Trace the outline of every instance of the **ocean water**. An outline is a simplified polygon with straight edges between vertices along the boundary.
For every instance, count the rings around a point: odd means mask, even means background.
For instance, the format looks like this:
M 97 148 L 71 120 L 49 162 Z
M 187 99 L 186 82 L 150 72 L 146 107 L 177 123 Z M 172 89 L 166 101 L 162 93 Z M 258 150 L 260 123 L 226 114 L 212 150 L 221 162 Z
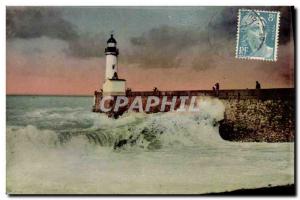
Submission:
M 117 120 L 109 118 L 105 115 L 91 112 L 91 108 L 93 101 L 92 97 L 22 96 L 7 96 L 7 109 L 6 113 L 7 129 L 6 133 L 7 143 L 7 192 L 13 194 L 154 194 L 195 194 L 228 191 L 243 188 L 254 188 L 258 187 L 282 185 L 294 183 L 294 143 L 237 143 L 222 140 L 219 135 L 217 122 L 223 118 L 225 106 L 217 99 L 205 98 L 200 100 L 200 112 L 194 113 L 158 113 L 154 114 L 132 113 L 126 113 Z

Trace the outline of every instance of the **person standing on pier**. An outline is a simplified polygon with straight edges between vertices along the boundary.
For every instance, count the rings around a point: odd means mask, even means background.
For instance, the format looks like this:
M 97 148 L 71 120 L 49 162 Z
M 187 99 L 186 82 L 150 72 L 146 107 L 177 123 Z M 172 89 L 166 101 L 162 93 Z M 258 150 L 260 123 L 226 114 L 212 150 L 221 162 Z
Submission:
M 219 83 L 217 83 L 213 86 L 213 90 L 216 96 L 219 96 L 219 90 L 220 88 Z
M 257 80 L 256 82 L 256 89 L 261 89 L 261 86 L 259 82 Z

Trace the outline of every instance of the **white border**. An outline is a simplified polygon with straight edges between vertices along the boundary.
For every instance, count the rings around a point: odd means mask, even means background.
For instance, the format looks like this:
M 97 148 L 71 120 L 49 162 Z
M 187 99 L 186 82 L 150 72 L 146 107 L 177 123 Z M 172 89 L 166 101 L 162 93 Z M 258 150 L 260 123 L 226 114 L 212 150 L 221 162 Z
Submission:
M 278 43 L 279 37 L 280 19 L 280 11 L 275 11 L 259 10 L 243 9 L 239 9 L 238 14 L 237 32 L 236 47 L 236 53 L 235 57 L 238 59 L 247 60 L 258 60 L 275 62 L 277 61 L 278 53 Z M 245 56 L 240 57 L 238 53 L 239 43 L 240 25 L 240 17 L 241 11 L 251 11 L 267 13 L 272 13 L 277 14 L 276 30 L 275 37 L 275 42 L 274 49 L 275 47 L 274 54 L 274 58 L 272 59 L 266 59 L 263 57 Z
M 254 0 L 250 1 L 230 0 L 223 1 L 219 0 L 215 1 L 207 0 L 201 0 L 201 2 L 192 0 L 153 0 L 141 3 L 139 0 L 115 0 L 111 1 L 95 0 L 53 0 L 49 1 L 31 0 L 2 0 L 0 3 L 0 39 L 2 47 L 0 50 L 0 61 L 1 65 L 0 82 L 1 80 L 0 89 L 1 93 L 0 102 L 2 114 L 0 116 L 0 128 L 1 132 L 0 145 L 1 149 L 0 154 L 0 199 L 10 199 L 5 193 L 5 184 L 6 178 L 5 174 L 6 146 L 6 134 L 5 126 L 6 120 L 5 116 L 6 102 L 5 104 L 6 96 L 6 78 L 5 80 L 6 72 L 6 45 L 5 20 L 6 6 L 19 6 L 23 5 L 32 6 L 36 5 L 69 6 L 91 6 L 96 5 L 100 6 L 111 5 L 115 6 L 126 5 L 144 6 L 149 5 L 153 6 L 158 5 L 167 5 L 178 6 L 182 5 L 189 6 L 253 6 L 291 5 L 300 8 L 300 0 Z M 35 200 L 44 199 L 45 197 L 28 197 L 24 198 L 30 200 Z M 46 197 L 47 199 L 71 199 L 68 197 Z M 100 197 L 109 200 L 119 199 L 119 197 Z M 266 199 L 266 197 L 249 197 L 262 200 Z M 158 197 L 156 199 L 170 199 L 173 197 Z M 147 199 L 150 197 L 135 197 L 135 199 Z M 76 199 L 87 199 L 90 197 L 76 197 Z M 296 23 L 296 27 L 300 27 L 300 19 Z M 299 51 L 293 56 L 300 57 L 300 52 Z M 25 197 L 15 197 L 12 199 L 22 199 Z M 290 199 L 290 197 L 280 197 L 280 199 Z M 297 126 L 300 122 L 300 116 L 297 119 Z M 299 161 L 300 156 L 298 152 L 296 159 Z M 300 72 L 298 70 L 294 73 L 298 76 Z M 300 99 L 297 97 L 297 103 L 300 104 Z M 207 197 L 202 196 L 203 199 L 212 199 Z M 185 197 L 175 197 L 182 200 Z M 217 199 L 224 199 L 221 197 L 213 197 Z M 296 138 L 298 145 L 299 143 L 298 136 Z M 298 180 L 299 171 L 297 174 L 296 180 Z M 297 87 L 297 94 L 300 92 Z M 296 106 L 298 113 L 299 106 Z M 273 199 L 273 197 L 269 197 L 269 199 Z M 297 30 L 296 33 L 300 33 Z M 297 186 L 297 191 L 298 189 L 298 183 Z

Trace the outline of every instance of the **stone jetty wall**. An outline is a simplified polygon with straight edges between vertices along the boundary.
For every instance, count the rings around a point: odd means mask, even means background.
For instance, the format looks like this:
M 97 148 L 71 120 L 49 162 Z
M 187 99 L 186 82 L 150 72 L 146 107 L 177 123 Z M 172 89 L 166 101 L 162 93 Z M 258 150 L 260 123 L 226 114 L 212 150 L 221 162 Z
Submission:
M 225 111 L 224 120 L 221 121 L 219 130 L 220 134 L 223 139 L 233 141 L 256 142 L 290 142 L 294 141 L 295 135 L 295 104 L 293 100 L 282 100 L 278 99 L 274 100 L 267 100 L 251 99 L 241 100 L 232 99 L 228 100 L 222 100 L 226 107 Z
M 225 104 L 225 109 L 224 120 L 220 121 L 220 126 L 219 130 L 220 134 L 223 139 L 233 141 L 256 142 L 290 142 L 294 141 L 295 135 L 295 88 L 281 88 L 277 89 L 266 89 L 226 90 L 215 91 L 207 90 L 177 91 L 158 91 L 136 92 L 127 92 L 126 95 L 131 103 L 135 96 L 141 96 L 143 100 L 143 107 L 145 107 L 146 101 L 148 96 L 158 96 L 161 100 L 163 96 L 168 96 L 168 101 L 171 101 L 172 97 L 177 96 L 210 96 L 219 98 Z M 93 108 L 93 112 L 99 112 L 99 102 L 102 97 L 100 93 L 95 93 L 95 104 Z M 128 109 L 128 106 L 116 112 L 106 113 L 112 117 L 116 117 L 120 115 Z M 152 108 L 149 113 L 160 112 L 158 108 Z M 180 101 L 177 101 L 176 108 L 180 105 Z M 110 106 L 113 106 L 114 102 L 109 102 Z
M 223 139 L 233 141 L 256 142 L 293 142 L 295 138 L 295 89 L 289 88 L 291 89 L 277 89 L 249 90 L 241 91 L 240 99 L 235 96 L 221 99 L 225 106 L 224 120 L 221 121 L 219 130 L 220 134 Z

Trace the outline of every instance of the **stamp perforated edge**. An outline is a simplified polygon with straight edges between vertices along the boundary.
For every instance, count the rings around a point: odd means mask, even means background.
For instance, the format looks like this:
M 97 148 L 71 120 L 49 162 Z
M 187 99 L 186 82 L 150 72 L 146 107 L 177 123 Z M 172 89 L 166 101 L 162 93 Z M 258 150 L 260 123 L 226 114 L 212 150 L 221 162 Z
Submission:
M 239 58 L 238 54 L 239 42 L 239 38 L 240 24 L 240 16 L 242 9 L 239 9 L 238 12 L 238 17 L 237 28 L 236 43 L 236 58 Z
M 276 12 L 278 13 L 277 18 L 276 32 L 276 36 L 275 41 L 276 39 L 275 43 L 275 47 L 274 54 L 275 54 L 274 61 L 277 61 L 278 51 L 279 34 L 280 26 L 280 13 L 281 15 L 280 11 Z
M 275 62 L 277 61 L 278 51 L 279 32 L 280 24 L 280 11 L 273 11 L 261 10 L 243 9 L 239 9 L 238 12 L 238 19 L 237 28 L 236 45 L 236 53 L 235 57 L 238 59 L 247 60 L 259 60 L 266 61 Z M 238 54 L 239 40 L 240 22 L 240 17 L 241 11 L 250 11 L 261 12 L 272 13 L 276 13 L 277 15 L 276 29 L 275 38 L 275 44 L 274 49 L 275 47 L 274 54 L 274 58 L 272 59 L 267 59 L 260 57 L 253 57 L 249 56 L 245 57 L 239 57 Z

